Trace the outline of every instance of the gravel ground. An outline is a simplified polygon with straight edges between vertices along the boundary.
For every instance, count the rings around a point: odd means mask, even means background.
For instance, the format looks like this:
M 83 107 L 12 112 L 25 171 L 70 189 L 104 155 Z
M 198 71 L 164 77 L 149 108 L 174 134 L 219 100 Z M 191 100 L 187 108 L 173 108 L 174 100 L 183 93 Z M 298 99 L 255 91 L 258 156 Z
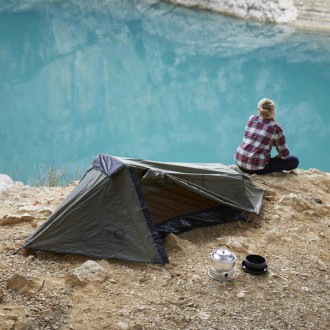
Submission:
M 330 221 L 330 174 L 311 169 L 307 171 L 298 170 L 294 173 L 284 173 L 279 176 L 251 176 L 255 183 L 265 190 L 265 198 L 260 215 L 249 214 L 248 220 L 193 230 L 177 236 L 171 234 L 165 242 L 170 261 L 167 266 L 142 264 L 113 260 L 102 260 L 72 255 L 59 255 L 43 252 L 17 251 L 28 236 L 47 218 L 74 187 L 75 183 L 65 187 L 50 188 L 44 187 L 36 188 L 17 184 L 0 193 L 0 273 L 0 329 L 89 329 L 269 329 L 328 329 L 330 325 L 329 301 Z M 235 276 L 232 281 L 222 283 L 208 277 L 211 250 L 221 248 L 229 250 L 236 254 Z M 246 273 L 241 269 L 241 261 L 250 253 L 262 254 L 267 260 L 269 271 L 259 276 Z M 92 277 L 78 284 L 73 282 L 69 275 L 84 265 L 90 259 L 100 267 L 101 278 Z

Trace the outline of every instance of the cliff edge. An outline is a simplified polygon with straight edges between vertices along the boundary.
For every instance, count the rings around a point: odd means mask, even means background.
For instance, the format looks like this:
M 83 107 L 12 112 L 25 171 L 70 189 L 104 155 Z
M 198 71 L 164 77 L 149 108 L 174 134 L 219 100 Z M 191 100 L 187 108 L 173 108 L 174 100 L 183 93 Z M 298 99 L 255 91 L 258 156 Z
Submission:
M 62 330 L 99 329 L 129 330 L 178 329 L 319 329 L 329 329 L 330 243 L 330 174 L 311 169 L 264 176 L 251 175 L 253 182 L 265 191 L 265 196 L 260 214 L 249 214 L 247 221 L 238 221 L 216 226 L 195 229 L 178 236 L 171 234 L 170 241 L 165 240 L 165 246 L 171 262 L 167 266 L 139 264 L 114 260 L 105 260 L 75 255 L 62 255 L 38 251 L 17 251 L 28 237 L 35 231 L 75 187 L 76 182 L 64 187 L 32 187 L 12 182 L 7 178 L 0 197 L 0 330 L 19 329 L 58 329 Z M 234 279 L 228 282 L 219 282 L 208 277 L 211 250 L 220 248 L 228 249 L 237 255 Z M 247 274 L 242 270 L 241 264 L 247 254 L 259 254 L 267 258 L 268 272 L 262 275 Z

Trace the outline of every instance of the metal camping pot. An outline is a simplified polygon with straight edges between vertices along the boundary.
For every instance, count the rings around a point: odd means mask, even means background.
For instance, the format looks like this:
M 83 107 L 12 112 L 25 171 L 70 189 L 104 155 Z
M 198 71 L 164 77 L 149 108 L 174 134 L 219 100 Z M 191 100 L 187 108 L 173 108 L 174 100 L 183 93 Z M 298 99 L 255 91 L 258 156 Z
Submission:
M 235 261 L 236 263 L 236 258 L 235 254 L 231 252 L 226 250 L 221 249 L 219 250 L 215 250 L 211 252 L 211 265 L 208 272 L 209 276 L 214 279 L 221 281 L 228 281 L 232 279 L 233 279 L 235 271 L 234 272 Z
M 234 268 L 236 260 L 236 256 L 232 252 L 225 250 L 222 249 L 218 250 L 212 251 L 211 256 L 212 262 L 211 260 L 211 265 L 213 269 L 219 272 L 230 271 Z

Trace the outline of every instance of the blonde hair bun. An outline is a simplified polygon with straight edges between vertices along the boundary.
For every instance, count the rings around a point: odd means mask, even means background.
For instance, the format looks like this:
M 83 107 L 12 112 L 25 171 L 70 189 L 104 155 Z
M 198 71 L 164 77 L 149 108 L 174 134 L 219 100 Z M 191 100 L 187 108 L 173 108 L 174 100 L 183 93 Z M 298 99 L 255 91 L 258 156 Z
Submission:
M 265 98 L 264 98 L 260 100 L 258 104 L 258 109 L 260 116 L 264 118 L 265 119 L 274 119 L 275 115 L 275 105 L 273 101 L 269 99 Z

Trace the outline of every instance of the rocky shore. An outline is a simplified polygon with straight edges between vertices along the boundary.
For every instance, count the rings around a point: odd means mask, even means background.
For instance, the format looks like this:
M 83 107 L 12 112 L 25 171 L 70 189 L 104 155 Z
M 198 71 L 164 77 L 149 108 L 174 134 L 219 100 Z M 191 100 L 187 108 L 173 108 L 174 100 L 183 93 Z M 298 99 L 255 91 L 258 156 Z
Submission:
M 67 330 L 90 329 L 209 329 L 328 329 L 330 322 L 330 278 L 329 270 L 330 256 L 330 174 L 311 169 L 277 175 L 251 176 L 252 180 L 266 192 L 260 215 L 249 214 L 247 220 L 229 223 L 212 227 L 195 229 L 178 236 L 170 234 L 164 242 L 171 262 L 166 266 L 139 264 L 113 260 L 102 260 L 74 255 L 60 255 L 44 252 L 17 251 L 26 239 L 55 209 L 76 185 L 76 182 L 64 187 L 33 187 L 14 182 L 7 178 L 1 186 L 0 201 L 0 276 L 0 330 L 25 329 L 56 329 Z M 236 254 L 235 277 L 231 282 L 219 282 L 208 277 L 211 250 L 219 248 L 228 249 Z M 262 254 L 267 260 L 269 268 L 268 272 L 260 276 L 248 274 L 242 270 L 241 263 L 245 256 L 251 253 Z
M 256 21 L 282 24 L 286 24 L 300 28 L 317 30 L 330 31 L 330 2 L 327 0 L 270 0 L 266 1 L 262 0 L 166 0 L 178 5 L 198 8 L 218 12 L 222 14 L 233 16 L 245 19 L 258 20 Z

